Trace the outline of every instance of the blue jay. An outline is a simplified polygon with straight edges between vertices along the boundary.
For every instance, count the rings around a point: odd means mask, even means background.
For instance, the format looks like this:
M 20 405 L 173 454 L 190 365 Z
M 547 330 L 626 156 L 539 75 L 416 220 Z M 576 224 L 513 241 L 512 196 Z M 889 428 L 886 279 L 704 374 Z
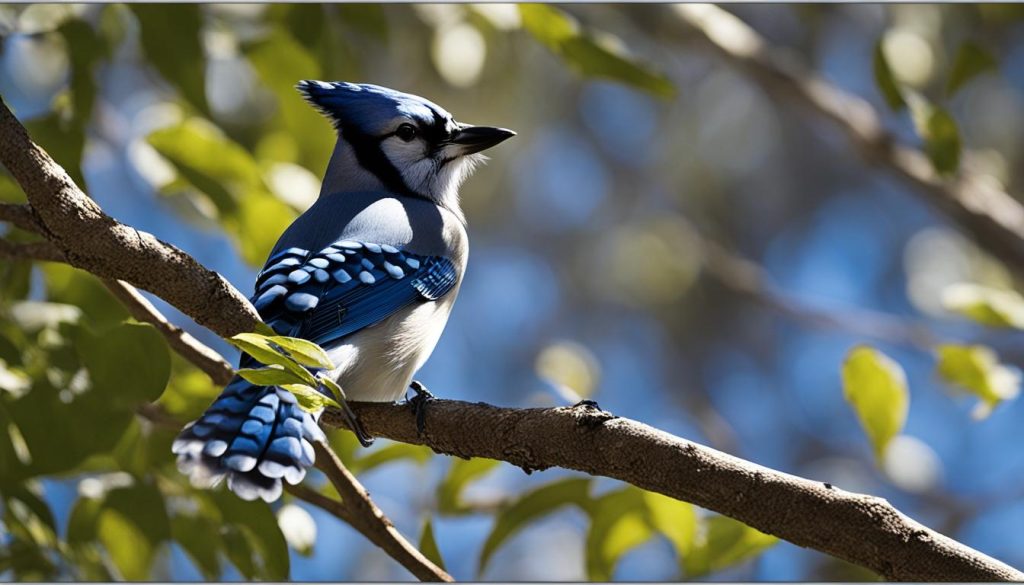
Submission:
M 468 242 L 457 189 L 484 158 L 480 152 L 516 134 L 510 130 L 457 123 L 448 112 L 424 98 L 373 85 L 303 80 L 296 86 L 301 94 L 332 122 L 339 135 L 316 202 L 283 233 L 258 276 L 251 300 L 265 322 L 279 334 L 311 340 L 325 349 L 337 369 L 328 373 L 353 401 L 392 402 L 405 395 L 407 388 L 423 389 L 411 379 L 432 353 L 449 316 L 467 263 Z M 246 500 L 276 501 L 282 491 L 282 480 L 297 485 L 314 462 L 313 442 L 325 436 L 317 424 L 318 416 L 300 409 L 292 393 L 280 388 L 257 386 L 236 377 L 202 416 L 185 427 L 173 445 L 179 468 L 197 487 L 212 487 L 225 478 L 230 489 Z M 242 355 L 242 367 L 259 366 L 252 357 Z M 369 441 L 356 420 L 352 420 L 362 443 Z

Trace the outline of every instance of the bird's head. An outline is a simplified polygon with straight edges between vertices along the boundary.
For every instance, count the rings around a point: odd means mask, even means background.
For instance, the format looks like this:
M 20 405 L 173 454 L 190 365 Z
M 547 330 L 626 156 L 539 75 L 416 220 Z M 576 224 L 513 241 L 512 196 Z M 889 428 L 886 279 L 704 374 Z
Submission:
M 501 128 L 463 124 L 455 121 L 451 114 L 429 100 L 375 85 L 306 80 L 296 86 L 307 100 L 332 121 L 339 134 L 339 139 L 350 147 L 356 162 L 362 169 L 371 173 L 388 189 L 403 194 L 426 198 L 441 204 L 456 201 L 458 188 L 475 166 L 485 158 L 479 153 L 515 135 L 513 131 Z

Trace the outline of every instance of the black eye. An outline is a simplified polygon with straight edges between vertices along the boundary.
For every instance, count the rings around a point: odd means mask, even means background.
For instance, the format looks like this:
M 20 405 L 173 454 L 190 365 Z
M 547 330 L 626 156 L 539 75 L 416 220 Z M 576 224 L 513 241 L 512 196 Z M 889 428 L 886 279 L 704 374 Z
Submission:
M 411 124 L 406 123 L 399 126 L 395 133 L 397 137 L 406 142 L 411 142 L 417 135 L 417 128 Z

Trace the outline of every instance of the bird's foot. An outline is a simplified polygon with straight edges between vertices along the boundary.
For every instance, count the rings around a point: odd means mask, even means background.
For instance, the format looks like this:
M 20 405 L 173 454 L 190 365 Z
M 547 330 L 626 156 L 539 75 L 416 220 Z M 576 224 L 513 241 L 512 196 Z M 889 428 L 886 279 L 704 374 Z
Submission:
M 416 394 L 411 398 L 407 399 L 407 403 L 416 417 L 417 434 L 422 436 L 424 431 L 425 423 L 425 413 L 427 403 L 436 399 L 434 395 L 419 381 L 413 380 L 410 384 L 410 388 Z

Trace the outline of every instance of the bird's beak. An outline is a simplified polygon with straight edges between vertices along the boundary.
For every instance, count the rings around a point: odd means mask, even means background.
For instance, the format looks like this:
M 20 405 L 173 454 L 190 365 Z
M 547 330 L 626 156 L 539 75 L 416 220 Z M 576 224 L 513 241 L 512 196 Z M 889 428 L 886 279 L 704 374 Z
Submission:
M 458 146 L 460 155 L 466 155 L 479 152 L 494 146 L 515 135 L 514 131 L 502 128 L 482 126 L 462 125 L 452 138 L 451 143 Z

